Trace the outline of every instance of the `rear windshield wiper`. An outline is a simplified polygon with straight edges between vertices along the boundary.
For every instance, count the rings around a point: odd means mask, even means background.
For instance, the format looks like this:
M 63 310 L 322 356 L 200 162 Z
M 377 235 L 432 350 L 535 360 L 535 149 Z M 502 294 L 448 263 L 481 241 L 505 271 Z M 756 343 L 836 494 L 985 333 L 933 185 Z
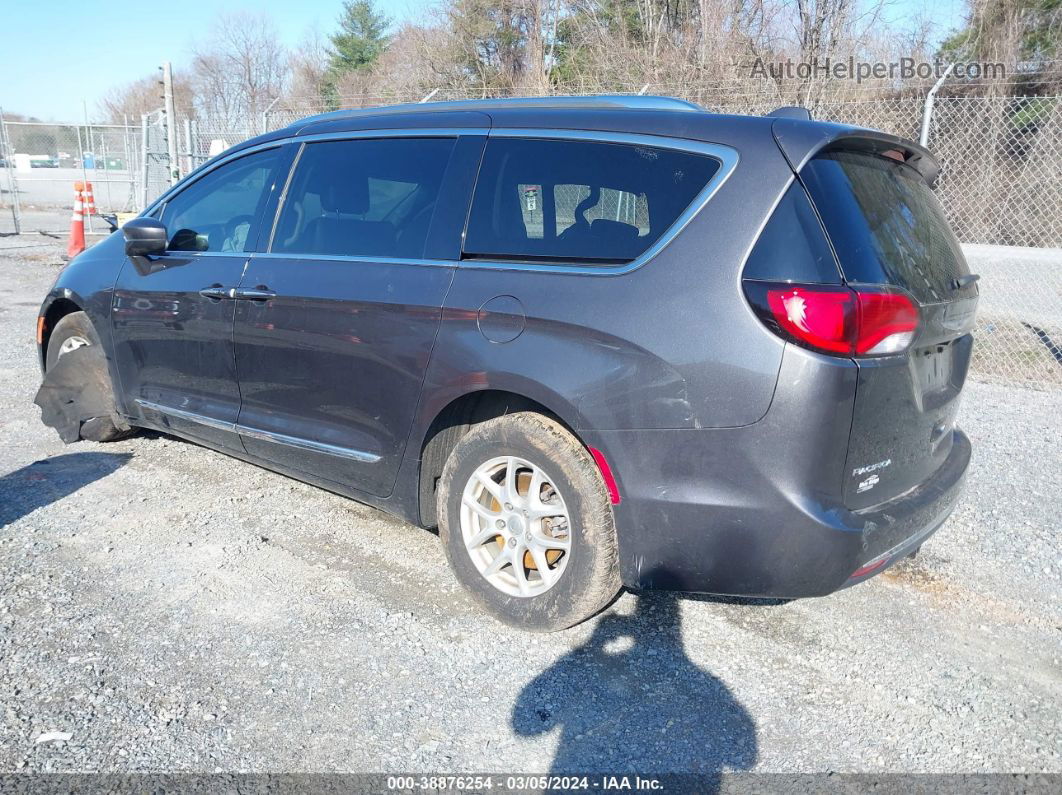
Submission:
M 958 291 L 977 282 L 980 278 L 979 274 L 968 274 L 963 276 L 955 278 L 952 282 L 951 287 L 953 291 Z

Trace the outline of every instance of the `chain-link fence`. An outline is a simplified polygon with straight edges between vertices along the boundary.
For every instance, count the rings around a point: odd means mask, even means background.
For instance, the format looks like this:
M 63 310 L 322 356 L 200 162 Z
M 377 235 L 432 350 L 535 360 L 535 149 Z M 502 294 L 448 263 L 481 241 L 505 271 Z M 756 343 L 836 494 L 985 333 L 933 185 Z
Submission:
M 967 247 L 972 269 L 982 274 L 981 299 L 974 368 L 984 378 L 1062 387 L 1062 254 L 1057 250 L 1062 244 L 1062 97 L 950 97 L 937 100 L 934 108 L 929 145 L 943 163 L 937 191 L 962 242 L 993 245 Z
M 956 97 L 938 99 L 934 107 L 929 145 L 942 162 L 943 168 L 938 191 L 962 242 L 1015 246 L 1062 247 L 1062 97 Z
M 1062 97 L 937 96 L 929 121 L 927 144 L 943 165 L 937 192 L 959 239 L 968 246 L 972 267 L 982 275 L 975 369 L 984 377 L 1039 386 L 1062 387 L 1062 190 Z M 171 182 L 167 135 L 176 135 L 177 170 L 184 174 L 219 152 L 265 129 L 277 129 L 329 108 L 316 101 L 290 100 L 237 128 L 215 124 L 209 120 L 181 121 L 169 129 L 160 111 L 123 126 L 0 123 L 0 156 L 9 181 L 0 173 L 0 204 L 11 207 L 12 191 L 25 204 L 68 205 L 74 180 L 87 179 L 94 183 L 97 206 L 106 211 L 139 209 L 164 190 Z M 917 140 L 923 125 L 927 97 L 917 94 L 907 96 L 816 100 L 811 107 L 814 118 L 878 129 Z M 779 103 L 763 93 L 729 94 L 685 86 L 651 85 L 646 92 L 687 98 L 719 113 L 764 114 Z M 634 196 L 604 189 L 593 212 L 641 225 L 645 211 Z M 422 96 L 361 96 L 343 104 L 358 107 L 419 101 Z M 541 208 L 540 186 L 528 186 L 522 204 L 527 224 L 534 225 Z M 553 196 L 561 215 L 587 198 L 584 188 Z M 445 89 L 431 94 L 432 101 L 481 97 Z
M 1019 383 L 1054 389 L 1062 388 L 1062 253 L 1057 249 L 1011 248 L 976 244 L 964 246 L 972 272 L 981 274 L 977 337 L 972 368 L 979 378 L 1005 383 Z
M 972 369 L 982 379 L 1048 388 L 1062 388 L 1062 242 L 1062 97 L 937 97 L 932 109 L 927 144 L 942 164 L 936 191 L 960 240 L 966 245 L 972 271 L 981 274 L 977 337 Z M 822 102 L 814 113 L 816 118 L 873 128 L 918 140 L 926 101 L 917 96 L 869 101 Z M 740 102 L 743 112 L 769 112 L 765 103 L 752 107 Z
M 941 161 L 942 173 L 937 191 L 962 242 L 1017 246 L 1062 247 L 1062 97 L 936 97 L 927 144 Z M 816 119 L 867 127 L 918 140 L 927 100 L 923 95 L 888 98 L 817 100 L 811 110 Z M 716 112 L 761 115 L 774 109 L 779 103 L 762 93 L 723 96 L 685 86 L 655 85 L 647 87 L 654 93 L 693 100 Z M 326 109 L 318 103 L 294 101 L 271 110 L 259 128 L 276 129 Z M 419 101 L 415 96 L 391 95 L 357 97 L 357 106 Z M 467 98 L 462 92 L 446 91 L 433 93 L 432 101 Z M 212 135 L 229 142 L 243 133 L 230 130 Z
M 126 124 L 70 124 L 0 120 L 0 210 L 65 208 L 72 206 L 75 182 L 88 182 L 92 184 L 96 207 L 101 212 L 131 212 L 140 210 L 171 184 L 167 140 L 169 132 L 162 111 L 156 111 Z M 206 159 L 206 155 L 193 157 L 188 149 L 193 127 L 187 124 L 184 138 L 177 129 L 177 136 L 186 148 L 181 150 L 179 169 L 185 174 Z
M 5 151 L 1 153 L 5 189 L 2 201 L 12 204 L 17 195 L 19 208 L 43 208 L 68 206 L 72 203 L 74 181 L 87 181 L 92 183 L 98 206 L 118 210 L 133 210 L 139 205 L 140 198 L 133 189 L 141 169 L 138 137 L 134 128 L 123 125 L 77 125 L 4 121 L 0 141 Z
M 974 370 L 981 378 L 1048 388 L 1062 387 L 1062 247 L 1062 97 L 936 97 L 929 120 L 927 145 L 940 160 L 942 169 L 936 191 L 961 242 L 986 245 L 967 246 L 972 269 L 982 275 Z M 818 100 L 811 109 L 814 118 L 877 129 L 918 141 L 924 120 L 926 96 L 909 96 Z M 667 85 L 647 87 L 652 93 L 687 98 L 719 113 L 765 114 L 779 104 L 761 92 L 723 96 L 709 91 Z M 307 102 L 275 109 L 267 119 L 272 129 L 325 109 Z M 602 212 L 637 213 L 639 209 L 619 194 L 606 196 L 604 190 L 597 206 Z M 358 97 L 358 106 L 418 100 L 413 97 Z M 554 197 L 558 206 L 573 209 L 586 195 L 572 192 Z M 525 221 L 534 224 L 534 196 L 525 191 Z M 436 92 L 431 100 L 462 99 L 460 92 Z
M 937 191 L 962 242 L 1017 246 L 1062 247 L 1062 97 L 938 97 L 932 113 L 928 144 L 942 162 L 942 174 Z M 114 211 L 140 208 L 169 185 L 169 161 L 163 113 L 157 112 L 125 125 L 49 124 L 8 121 L 3 125 L 11 152 L 5 159 L 14 172 L 23 204 L 64 205 L 70 202 L 72 181 L 87 178 L 95 186 L 97 205 Z M 174 125 L 180 172 L 185 173 L 212 156 L 263 129 L 277 129 L 326 108 L 314 102 L 290 102 L 239 128 L 221 128 L 207 120 L 181 121 Z M 917 140 L 923 119 L 924 96 L 820 101 L 813 103 L 814 118 L 874 128 Z M 761 94 L 715 96 L 706 91 L 664 85 L 652 87 L 653 92 L 691 98 L 720 113 L 764 114 L 777 104 Z M 369 105 L 417 100 L 410 96 L 358 97 L 358 104 Z M 434 94 L 433 100 L 461 98 L 461 92 L 450 91 Z

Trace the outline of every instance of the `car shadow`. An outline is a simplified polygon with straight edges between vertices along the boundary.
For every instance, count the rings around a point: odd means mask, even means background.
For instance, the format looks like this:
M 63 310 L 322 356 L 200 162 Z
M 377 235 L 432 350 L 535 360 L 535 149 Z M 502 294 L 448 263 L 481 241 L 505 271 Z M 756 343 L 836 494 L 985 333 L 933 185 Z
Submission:
M 721 680 L 694 663 L 684 651 L 681 624 L 681 600 L 672 594 L 647 592 L 639 595 L 633 615 L 608 614 L 600 619 L 587 642 L 562 657 L 523 688 L 513 709 L 511 721 L 515 734 L 526 737 L 559 732 L 559 742 L 549 773 L 559 775 L 602 773 L 625 775 L 697 774 L 699 791 L 715 791 L 723 769 L 747 770 L 758 757 L 755 721 Z
M 788 598 L 764 597 L 748 597 L 705 594 L 690 592 L 675 592 L 674 597 L 683 601 L 690 601 L 753 608 L 778 607 L 786 605 L 795 600 Z
M 127 453 L 78 452 L 40 460 L 0 477 L 0 527 L 5 526 L 40 508 L 55 502 L 77 491 L 83 487 L 112 473 L 128 462 L 132 455 Z

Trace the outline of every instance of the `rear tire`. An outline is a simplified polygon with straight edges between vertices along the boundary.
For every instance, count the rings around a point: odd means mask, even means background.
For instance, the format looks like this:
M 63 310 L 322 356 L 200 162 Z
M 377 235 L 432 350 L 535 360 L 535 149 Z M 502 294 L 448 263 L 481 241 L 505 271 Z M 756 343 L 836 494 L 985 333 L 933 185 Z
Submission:
M 462 438 L 451 452 L 439 481 L 437 507 L 440 534 L 451 567 L 458 581 L 497 619 L 515 628 L 543 632 L 566 629 L 592 616 L 609 604 L 620 590 L 615 527 L 608 493 L 597 465 L 585 447 L 558 422 L 535 412 L 520 412 L 481 422 Z
M 46 358 L 46 370 L 50 370 L 61 356 L 83 346 L 101 346 L 100 340 L 90 320 L 84 312 L 79 311 L 63 316 L 54 327 L 49 340 Z M 127 426 L 118 426 L 112 417 L 96 417 L 82 422 L 79 435 L 81 439 L 100 442 L 116 441 L 131 436 L 135 431 Z M 110 391 L 110 405 L 115 404 L 109 373 L 103 373 L 103 383 L 107 384 Z M 86 373 L 86 379 L 96 375 Z

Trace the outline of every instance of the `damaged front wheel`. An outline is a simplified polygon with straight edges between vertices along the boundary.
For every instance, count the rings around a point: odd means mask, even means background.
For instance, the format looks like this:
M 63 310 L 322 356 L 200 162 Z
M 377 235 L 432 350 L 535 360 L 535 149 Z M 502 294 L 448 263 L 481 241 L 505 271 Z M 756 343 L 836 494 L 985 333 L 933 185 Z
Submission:
M 45 378 L 34 402 L 42 408 L 42 421 L 57 431 L 64 442 L 69 443 L 82 439 L 101 442 L 114 441 L 131 435 L 133 431 L 117 414 L 114 393 L 104 352 L 97 334 L 86 314 L 79 311 L 62 317 L 52 331 L 47 348 Z

